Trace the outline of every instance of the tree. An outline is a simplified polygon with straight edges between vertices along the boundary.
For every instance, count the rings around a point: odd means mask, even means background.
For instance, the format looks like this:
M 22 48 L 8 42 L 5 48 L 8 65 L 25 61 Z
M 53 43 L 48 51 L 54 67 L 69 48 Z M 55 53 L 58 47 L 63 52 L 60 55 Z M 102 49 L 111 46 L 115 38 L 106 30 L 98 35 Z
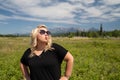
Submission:
M 69 32 L 68 38 L 69 37 L 70 38 L 74 37 L 74 33 Z
M 75 35 L 78 36 L 79 36 L 80 32 L 79 34 L 79 30 L 77 30 Z
M 116 37 L 120 37 L 120 31 L 119 30 L 115 30 L 113 31 L 112 32 L 112 36 Z
M 103 31 L 102 24 L 100 24 L 100 28 L 99 35 L 102 36 L 103 36 Z

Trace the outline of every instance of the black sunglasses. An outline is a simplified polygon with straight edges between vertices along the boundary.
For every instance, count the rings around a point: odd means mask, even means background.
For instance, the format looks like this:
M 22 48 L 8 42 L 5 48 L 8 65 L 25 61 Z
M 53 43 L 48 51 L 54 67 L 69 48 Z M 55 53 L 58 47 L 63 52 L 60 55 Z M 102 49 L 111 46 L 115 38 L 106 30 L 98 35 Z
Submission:
M 48 34 L 46 35 L 50 35 L 52 33 L 50 31 L 40 30 L 39 34 L 40 33 L 42 35 L 46 33 Z

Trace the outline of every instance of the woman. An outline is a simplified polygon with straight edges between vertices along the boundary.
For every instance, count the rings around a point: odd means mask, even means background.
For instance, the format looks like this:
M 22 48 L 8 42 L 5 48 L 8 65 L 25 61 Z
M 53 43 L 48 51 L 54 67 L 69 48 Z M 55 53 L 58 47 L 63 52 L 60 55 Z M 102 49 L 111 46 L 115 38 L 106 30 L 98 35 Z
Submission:
M 23 74 L 23 77 L 27 80 L 68 80 L 71 75 L 72 71 L 73 63 L 73 57 L 68 50 L 67 50 L 61 46 L 55 43 L 52 43 L 52 41 L 50 31 L 48 31 L 45 25 L 41 25 L 39 26 L 33 30 L 32 29 L 31 38 L 31 47 L 26 50 L 21 58 L 21 60 L 20 64 L 21 70 Z M 62 77 L 61 74 L 61 64 L 64 59 L 66 62 L 65 74 Z

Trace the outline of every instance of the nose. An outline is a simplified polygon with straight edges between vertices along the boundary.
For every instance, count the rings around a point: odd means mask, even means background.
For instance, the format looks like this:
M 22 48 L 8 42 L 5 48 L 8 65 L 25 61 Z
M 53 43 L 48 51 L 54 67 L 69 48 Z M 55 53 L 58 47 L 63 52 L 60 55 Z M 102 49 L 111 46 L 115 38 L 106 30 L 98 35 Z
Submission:
M 48 35 L 45 31 L 45 36 L 49 36 Z

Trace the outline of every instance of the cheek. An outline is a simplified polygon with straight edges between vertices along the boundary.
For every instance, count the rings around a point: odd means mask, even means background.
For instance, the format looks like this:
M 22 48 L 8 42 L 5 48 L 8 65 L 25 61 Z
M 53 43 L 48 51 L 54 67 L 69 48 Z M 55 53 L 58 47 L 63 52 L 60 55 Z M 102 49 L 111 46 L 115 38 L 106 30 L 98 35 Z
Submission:
M 37 39 L 41 41 L 45 38 L 43 35 L 37 35 Z
M 41 40 L 42 36 L 41 35 L 37 35 L 37 39 L 40 40 Z

